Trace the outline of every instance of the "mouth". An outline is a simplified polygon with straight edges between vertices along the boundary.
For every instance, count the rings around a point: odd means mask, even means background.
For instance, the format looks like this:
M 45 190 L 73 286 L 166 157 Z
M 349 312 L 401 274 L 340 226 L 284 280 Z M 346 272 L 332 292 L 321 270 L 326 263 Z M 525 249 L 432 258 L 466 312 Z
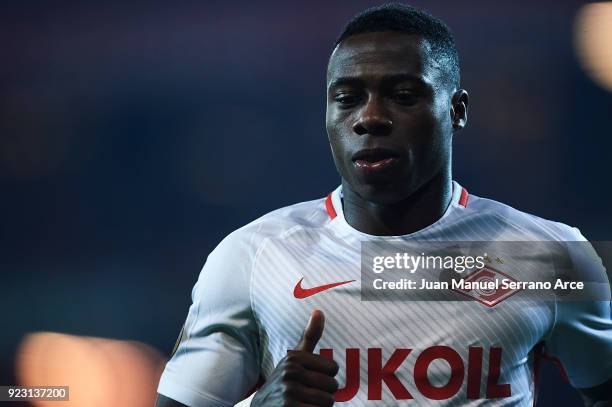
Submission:
M 378 171 L 389 167 L 397 163 L 400 158 L 400 154 L 393 150 L 382 148 L 376 148 L 372 149 L 364 149 L 359 151 L 353 155 L 352 160 L 356 167 L 368 171 Z

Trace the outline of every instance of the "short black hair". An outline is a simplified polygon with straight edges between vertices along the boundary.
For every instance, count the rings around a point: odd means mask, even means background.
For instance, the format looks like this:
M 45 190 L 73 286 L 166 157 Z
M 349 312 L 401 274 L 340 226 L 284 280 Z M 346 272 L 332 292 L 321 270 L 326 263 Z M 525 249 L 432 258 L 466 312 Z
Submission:
M 391 3 L 369 8 L 353 17 L 346 25 L 334 43 L 333 50 L 346 38 L 355 35 L 364 33 L 388 31 L 395 31 L 419 35 L 428 41 L 431 47 L 432 56 L 445 68 L 450 84 L 458 88 L 460 78 L 459 57 L 454 38 L 448 26 L 439 19 L 424 11 L 408 5 L 397 3 Z

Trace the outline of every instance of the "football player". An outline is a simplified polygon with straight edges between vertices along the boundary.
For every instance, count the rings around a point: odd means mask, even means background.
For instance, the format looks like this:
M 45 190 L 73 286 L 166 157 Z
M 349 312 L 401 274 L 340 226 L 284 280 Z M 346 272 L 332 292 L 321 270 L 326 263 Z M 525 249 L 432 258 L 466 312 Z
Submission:
M 511 241 L 585 241 L 577 229 L 518 211 L 499 202 L 474 196 L 452 178 L 452 138 L 467 124 L 468 92 L 461 88 L 458 56 L 453 37 L 444 22 L 410 6 L 394 4 L 368 9 L 351 20 L 337 39 L 328 63 L 326 128 L 341 184 L 325 198 L 299 203 L 270 213 L 228 235 L 209 256 L 192 293 L 192 302 L 179 343 L 160 380 L 158 406 L 231 406 L 248 396 L 260 384 L 251 406 L 499 405 L 532 406 L 537 396 L 536 380 L 538 354 L 558 359 L 572 384 L 582 392 L 587 405 L 612 399 L 612 327 L 609 301 L 562 302 L 529 300 L 520 303 L 509 299 L 488 307 L 477 301 L 360 301 L 360 246 L 369 241 L 485 241 L 496 237 Z

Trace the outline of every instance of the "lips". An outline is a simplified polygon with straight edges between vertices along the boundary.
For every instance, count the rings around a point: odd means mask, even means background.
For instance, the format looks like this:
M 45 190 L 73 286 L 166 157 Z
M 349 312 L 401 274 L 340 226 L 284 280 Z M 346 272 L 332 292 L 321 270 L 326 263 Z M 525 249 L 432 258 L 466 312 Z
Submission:
M 397 163 L 400 158 L 400 154 L 394 150 L 383 148 L 376 148 L 372 149 L 364 149 L 359 151 L 353 155 L 352 160 L 356 167 L 368 171 L 378 171 L 389 167 Z

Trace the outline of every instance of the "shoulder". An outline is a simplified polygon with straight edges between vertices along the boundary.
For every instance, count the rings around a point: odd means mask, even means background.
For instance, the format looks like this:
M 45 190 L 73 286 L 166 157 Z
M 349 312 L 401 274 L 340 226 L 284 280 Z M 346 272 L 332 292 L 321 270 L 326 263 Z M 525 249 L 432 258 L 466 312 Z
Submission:
M 326 214 L 323 198 L 288 206 L 268 213 L 231 233 L 222 240 L 208 256 L 202 269 L 192 295 L 193 299 L 202 296 L 196 293 L 202 287 L 208 287 L 209 298 L 213 298 L 217 295 L 221 296 L 220 302 L 224 297 L 232 296 L 246 298 L 249 291 L 248 284 L 258 254 L 270 239 L 277 239 L 285 245 L 291 241 L 290 237 L 299 231 L 323 226 L 327 222 L 325 218 Z M 226 289 L 229 284 L 233 287 L 230 294 Z
M 484 224 L 496 225 L 507 235 L 497 236 L 509 240 L 533 240 L 556 241 L 586 241 L 585 237 L 580 233 L 579 229 L 560 222 L 550 220 L 522 211 L 500 202 L 470 194 L 470 201 L 465 215 L 468 217 L 473 217 L 480 220 Z
M 330 220 L 325 207 L 324 197 L 314 200 L 298 203 L 277 209 L 266 214 L 231 233 L 220 242 L 211 255 L 216 254 L 230 254 L 241 257 L 243 256 L 252 257 L 266 241 L 280 238 L 290 240 L 292 236 L 304 231 L 319 229 L 325 226 Z

